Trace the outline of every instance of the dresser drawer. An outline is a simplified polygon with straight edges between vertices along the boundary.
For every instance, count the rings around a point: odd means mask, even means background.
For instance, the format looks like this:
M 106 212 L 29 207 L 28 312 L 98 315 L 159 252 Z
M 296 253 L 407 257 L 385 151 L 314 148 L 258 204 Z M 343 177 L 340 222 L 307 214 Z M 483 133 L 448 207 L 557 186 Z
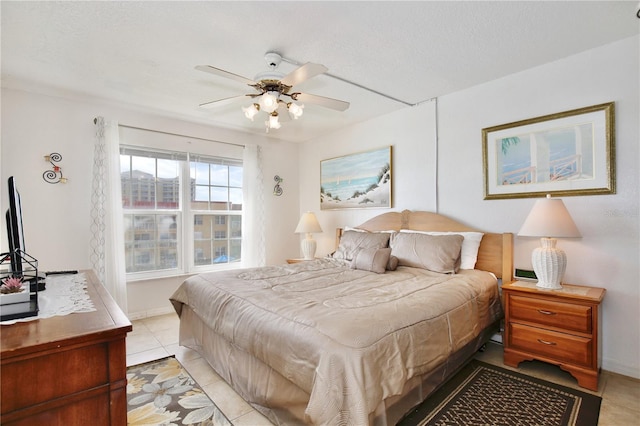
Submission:
M 591 367 L 593 363 L 592 355 L 593 353 L 593 339 L 543 329 L 515 323 L 509 324 L 509 346 L 515 348 L 531 353 L 541 355 L 559 361 L 566 362 L 587 367 Z
M 541 299 L 514 295 L 509 296 L 510 319 L 531 322 L 536 324 L 552 326 L 568 330 L 591 334 L 592 330 L 592 308 L 589 306 L 545 300 Z

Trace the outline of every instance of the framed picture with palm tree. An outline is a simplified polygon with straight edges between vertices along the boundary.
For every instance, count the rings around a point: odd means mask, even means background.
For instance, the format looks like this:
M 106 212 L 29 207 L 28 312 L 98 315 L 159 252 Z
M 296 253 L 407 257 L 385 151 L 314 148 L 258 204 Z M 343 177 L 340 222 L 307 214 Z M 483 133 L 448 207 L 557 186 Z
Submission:
M 484 199 L 497 199 L 539 197 L 549 194 L 557 196 L 615 194 L 615 122 L 614 103 L 610 102 L 482 129 L 484 185 Z

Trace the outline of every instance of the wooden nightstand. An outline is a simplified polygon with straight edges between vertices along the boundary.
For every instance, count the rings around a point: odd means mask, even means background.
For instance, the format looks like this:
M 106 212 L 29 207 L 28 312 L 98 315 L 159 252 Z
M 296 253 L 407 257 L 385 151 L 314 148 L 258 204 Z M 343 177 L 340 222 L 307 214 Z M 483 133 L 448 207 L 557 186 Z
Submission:
M 312 261 L 319 258 L 312 259 L 296 258 L 292 258 L 290 259 L 286 259 L 287 264 L 291 264 L 303 262 Z
M 543 290 L 536 287 L 534 282 L 516 281 L 502 286 L 505 310 L 504 363 L 515 368 L 523 361 L 535 359 L 557 365 L 575 377 L 581 387 L 597 391 L 601 356 L 601 344 L 599 334 L 601 327 L 600 305 L 606 290 L 601 288 L 563 284 L 563 290 Z

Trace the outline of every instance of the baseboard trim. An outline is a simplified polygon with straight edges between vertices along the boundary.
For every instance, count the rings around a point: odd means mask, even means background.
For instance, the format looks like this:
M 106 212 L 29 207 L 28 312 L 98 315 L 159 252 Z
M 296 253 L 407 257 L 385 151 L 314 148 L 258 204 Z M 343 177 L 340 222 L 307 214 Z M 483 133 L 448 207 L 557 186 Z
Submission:
M 130 313 L 128 313 L 128 317 L 130 321 L 143 319 L 145 318 L 157 316 L 164 315 L 175 312 L 171 306 L 160 308 L 150 310 Z

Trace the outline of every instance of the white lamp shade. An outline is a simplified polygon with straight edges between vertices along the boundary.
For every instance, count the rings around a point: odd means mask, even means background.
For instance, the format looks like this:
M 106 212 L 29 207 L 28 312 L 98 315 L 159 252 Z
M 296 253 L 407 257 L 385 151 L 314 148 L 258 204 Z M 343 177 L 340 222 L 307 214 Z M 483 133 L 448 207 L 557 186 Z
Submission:
M 548 194 L 546 198 L 537 200 L 517 235 L 519 236 L 536 237 L 562 237 L 572 238 L 582 237 L 578 229 L 561 199 L 553 199 Z
M 531 237 L 541 237 L 541 246 L 532 251 L 532 265 L 538 279 L 537 287 L 552 290 L 562 288 L 561 283 L 566 269 L 567 259 L 564 251 L 556 247 L 557 241 L 554 237 L 581 237 L 580 233 L 561 199 L 552 199 L 549 195 L 544 199 L 537 200 L 517 235 Z
M 322 230 L 318 221 L 314 213 L 310 212 L 307 212 L 302 215 L 294 233 L 321 233 Z

